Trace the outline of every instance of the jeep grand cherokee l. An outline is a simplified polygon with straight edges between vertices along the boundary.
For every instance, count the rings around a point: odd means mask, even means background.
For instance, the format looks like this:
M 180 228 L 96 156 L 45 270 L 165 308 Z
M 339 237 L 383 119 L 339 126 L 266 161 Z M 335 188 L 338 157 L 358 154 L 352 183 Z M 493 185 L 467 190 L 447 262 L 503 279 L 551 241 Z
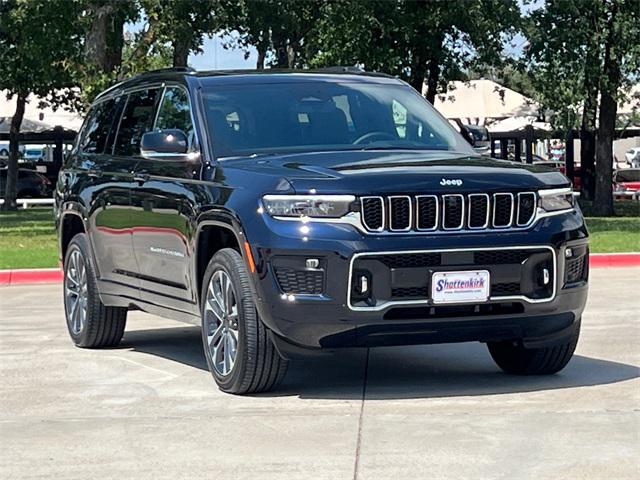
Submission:
M 201 72 L 173 69 L 144 74 L 112 87 L 96 98 L 56 184 L 56 216 L 64 273 L 64 305 L 70 337 L 80 347 L 116 346 L 122 337 L 128 310 L 136 309 L 201 325 L 205 356 L 215 381 L 225 392 L 246 393 L 272 389 L 284 375 L 288 361 L 306 353 L 321 353 L 341 348 L 471 341 L 485 342 L 496 363 L 507 372 L 517 374 L 551 374 L 563 368 L 574 353 L 587 294 L 588 260 L 587 230 L 565 175 L 542 167 L 480 157 L 433 107 L 406 83 L 386 75 L 352 72 Z

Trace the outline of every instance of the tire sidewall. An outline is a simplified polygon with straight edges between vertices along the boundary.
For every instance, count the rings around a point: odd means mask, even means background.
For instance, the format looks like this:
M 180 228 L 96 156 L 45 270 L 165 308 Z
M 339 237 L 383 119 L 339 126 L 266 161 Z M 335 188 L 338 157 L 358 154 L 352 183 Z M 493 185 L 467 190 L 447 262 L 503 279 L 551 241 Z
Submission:
M 242 381 L 242 376 L 247 360 L 247 352 L 246 329 L 251 327 L 250 317 L 252 308 L 255 313 L 255 308 L 250 291 L 243 289 L 238 268 L 245 268 L 241 256 L 234 250 L 224 249 L 214 255 L 205 272 L 202 285 L 200 311 L 202 320 L 201 327 L 203 346 L 208 367 L 216 382 L 223 391 L 231 390 Z M 206 330 L 205 307 L 208 288 L 214 273 L 219 270 L 224 271 L 231 280 L 238 309 L 238 342 L 236 358 L 232 371 L 229 375 L 223 376 L 217 373 L 213 365 L 209 349 Z M 232 257 L 235 253 L 241 262 L 234 261 Z

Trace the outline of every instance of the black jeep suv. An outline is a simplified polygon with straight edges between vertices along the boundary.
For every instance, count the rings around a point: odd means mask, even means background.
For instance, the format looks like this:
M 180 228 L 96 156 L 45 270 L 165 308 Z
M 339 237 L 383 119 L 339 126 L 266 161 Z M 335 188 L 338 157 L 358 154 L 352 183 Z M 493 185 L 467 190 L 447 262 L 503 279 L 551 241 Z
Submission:
M 78 347 L 115 347 L 123 335 L 128 310 L 136 309 L 201 325 L 205 355 L 213 377 L 223 391 L 238 393 L 266 391 L 282 378 L 291 357 L 341 348 L 471 341 L 486 342 L 493 358 L 504 371 L 517 374 L 550 374 L 564 368 L 575 350 L 587 293 L 588 233 L 566 176 L 546 168 L 480 157 L 432 106 L 403 81 L 384 75 L 360 72 L 200 72 L 172 69 L 141 75 L 110 88 L 96 99 L 57 182 L 56 218 L 64 270 L 64 303 L 69 333 Z

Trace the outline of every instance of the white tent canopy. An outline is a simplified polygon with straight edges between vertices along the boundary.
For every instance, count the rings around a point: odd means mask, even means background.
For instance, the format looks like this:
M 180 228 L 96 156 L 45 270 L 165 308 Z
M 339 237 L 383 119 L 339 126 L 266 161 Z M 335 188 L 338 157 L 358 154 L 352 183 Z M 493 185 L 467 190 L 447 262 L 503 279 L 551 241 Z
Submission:
M 510 117 L 490 124 L 486 128 L 492 133 L 497 133 L 510 132 L 524 130 L 526 126 L 531 125 L 536 130 L 551 131 L 552 129 L 550 123 L 536 121 L 536 117 L 519 116 L 515 117 Z
M 79 130 L 83 120 L 79 114 L 67 111 L 62 107 L 54 111 L 51 107 L 39 108 L 40 98 L 30 95 L 26 106 L 24 119 L 32 122 L 36 122 L 41 125 L 45 125 L 49 129 L 59 125 L 70 130 Z M 15 96 L 10 100 L 7 99 L 7 91 L 0 89 L 0 117 L 5 117 L 12 118 L 15 113 L 16 105 L 16 100 Z
M 446 92 L 436 96 L 435 107 L 446 118 L 458 118 L 462 120 L 468 119 L 470 123 L 484 124 L 493 119 L 503 119 L 508 117 L 537 116 L 540 106 L 533 100 L 519 93 L 490 80 L 483 79 L 464 82 L 460 81 L 450 82 Z

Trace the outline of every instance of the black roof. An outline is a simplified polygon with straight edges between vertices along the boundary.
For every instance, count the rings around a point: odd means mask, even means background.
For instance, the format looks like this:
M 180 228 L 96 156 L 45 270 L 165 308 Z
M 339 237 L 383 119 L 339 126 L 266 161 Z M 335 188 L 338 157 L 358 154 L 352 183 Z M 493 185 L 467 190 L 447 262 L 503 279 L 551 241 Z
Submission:
M 300 75 L 320 77 L 329 77 L 337 75 L 349 76 L 355 79 L 366 80 L 380 79 L 397 80 L 393 75 L 377 72 L 368 72 L 357 67 L 348 67 L 338 66 L 315 69 L 280 69 L 276 68 L 256 70 L 252 69 L 228 70 L 213 70 L 197 71 L 188 67 L 178 67 L 158 69 L 142 73 L 117 83 L 100 94 L 95 99 L 103 97 L 116 90 L 135 86 L 140 83 L 145 83 L 151 81 L 159 81 L 184 78 L 185 76 L 197 78 L 203 80 L 208 78 L 215 79 L 234 77 L 234 83 L 239 77 L 243 77 L 243 83 L 261 83 L 273 81 L 282 81 L 283 77 L 297 76 L 299 79 Z

